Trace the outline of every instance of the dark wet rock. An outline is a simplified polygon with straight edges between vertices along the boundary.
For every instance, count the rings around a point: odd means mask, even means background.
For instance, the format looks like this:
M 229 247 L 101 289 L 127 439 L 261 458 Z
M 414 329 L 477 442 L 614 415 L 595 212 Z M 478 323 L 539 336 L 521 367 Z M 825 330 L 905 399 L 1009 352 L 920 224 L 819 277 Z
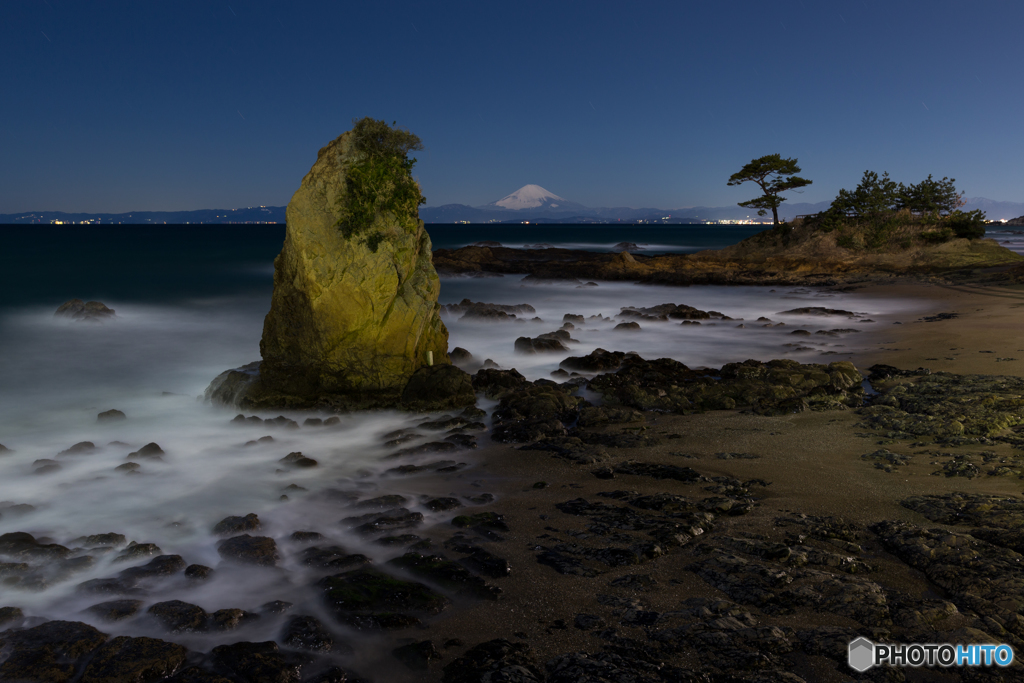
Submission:
M 420 526 L 423 521 L 423 514 L 418 512 L 412 512 L 404 508 L 397 509 L 355 517 L 346 518 L 342 520 L 342 524 L 357 525 L 355 531 L 360 534 L 366 535 L 395 530 L 414 528 Z
M 782 568 L 770 561 L 753 558 L 749 559 L 726 552 L 719 552 L 688 567 L 708 583 L 739 602 L 755 605 L 767 613 L 786 613 L 800 607 L 841 615 L 870 626 L 885 626 L 891 623 L 890 612 L 885 593 L 877 583 L 861 577 L 805 568 Z
M 459 562 L 475 572 L 491 578 L 503 578 L 509 576 L 511 572 L 511 567 L 509 562 L 485 549 L 477 546 L 465 547 L 455 552 L 469 552 L 468 556 L 459 559 Z
M 865 417 L 863 425 L 895 438 L 911 438 L 931 436 L 949 444 L 984 443 L 1000 440 L 1016 445 L 1018 437 L 1006 435 L 1005 431 L 1024 425 L 1024 413 L 1020 410 L 1024 402 L 1024 378 L 993 375 L 957 375 L 943 372 L 931 373 L 925 370 L 905 371 L 889 366 L 876 365 L 871 368 L 870 381 L 878 394 L 871 397 L 870 405 L 858 411 Z
M 301 530 L 293 532 L 290 536 L 291 540 L 302 543 L 318 542 L 324 539 L 321 533 L 313 531 L 307 531 Z
M 304 420 L 302 424 L 303 427 L 321 427 L 324 423 L 322 418 L 317 418 L 311 417 Z
M 280 559 L 274 539 L 267 537 L 254 537 L 246 534 L 222 541 L 218 546 L 218 553 L 226 561 L 268 567 L 276 566 L 276 562 Z
M 0 664 L 0 681 L 44 681 L 48 683 L 63 683 L 71 681 L 74 674 L 77 660 L 101 645 L 107 640 L 107 636 L 91 626 L 80 622 L 60 621 L 49 621 L 32 628 L 22 629 L 11 629 L 0 633 L 0 651 L 5 652 L 5 658 Z
M 208 625 L 209 616 L 201 607 L 178 600 L 172 600 L 154 604 L 147 609 L 147 613 L 153 615 L 164 629 L 172 633 L 206 632 Z
M 132 637 L 120 636 L 111 639 L 92 654 L 80 680 L 84 683 L 110 683 L 152 681 L 161 680 L 174 674 L 184 665 L 188 652 L 186 648 L 180 645 L 149 637 Z
M 250 513 L 244 516 L 230 516 L 223 519 L 214 526 L 213 533 L 220 535 L 227 535 L 236 534 L 249 531 L 258 531 L 262 529 L 258 516 L 254 513 Z
M 546 680 L 535 659 L 532 649 L 526 643 L 513 643 L 504 639 L 497 639 L 482 643 L 470 649 L 462 656 L 456 659 L 444 667 L 443 683 L 480 683 L 484 681 L 507 681 L 511 683 L 541 683 Z
M 476 399 L 471 376 L 455 365 L 441 364 L 442 365 L 423 366 L 416 370 L 409 379 L 401 395 L 401 403 L 406 408 L 423 411 L 437 411 L 466 406 L 475 404 Z
M 658 581 L 651 574 L 628 574 L 613 580 L 609 584 L 614 587 L 626 589 L 634 591 L 642 592 L 654 590 L 658 585 Z
M 214 571 L 213 569 L 207 566 L 196 564 L 192 564 L 185 568 L 184 572 L 184 576 L 191 581 L 196 582 L 200 582 L 209 579 L 213 575 Z
M 361 501 L 354 506 L 358 508 L 381 509 L 385 509 L 398 507 L 403 505 L 409 501 L 406 497 L 396 494 L 390 494 Z
M 13 624 L 15 625 L 20 623 L 24 618 L 23 611 L 17 607 L 8 606 L 4 607 L 0 607 L 0 626 L 8 628 Z
M 84 442 L 79 442 L 64 450 L 58 453 L 58 456 L 88 454 L 98 450 L 93 442 L 83 441 Z
M 138 474 L 141 468 L 140 464 L 132 462 L 127 462 L 114 468 L 114 471 L 119 472 L 126 474 Z
M 269 427 L 282 427 L 290 429 L 298 429 L 299 427 L 298 423 L 294 420 L 281 415 L 277 416 L 277 417 L 264 420 L 264 424 Z
M 119 580 L 136 584 L 144 580 L 167 577 L 183 571 L 186 567 L 186 563 L 180 555 L 162 555 L 156 557 L 144 565 L 123 570 L 118 575 Z
M 840 309 L 832 309 L 824 307 L 803 307 L 785 311 L 778 313 L 781 315 L 800 315 L 823 316 L 841 316 L 854 317 L 864 315 Z
M 473 359 L 473 355 L 466 349 L 460 347 L 456 347 L 449 352 L 449 357 L 452 363 L 461 365 L 471 362 Z
M 386 456 L 387 459 L 429 454 L 454 452 L 462 449 L 458 444 L 448 441 L 435 441 L 416 446 L 402 449 Z
M 165 453 L 159 445 L 153 442 L 152 442 L 145 445 L 138 450 L 133 452 L 128 455 L 128 459 L 149 459 L 160 460 Z
M 449 604 L 448 599 L 421 583 L 406 581 L 372 569 L 364 568 L 323 578 L 315 586 L 321 591 L 326 606 L 333 611 L 339 620 L 361 629 L 401 628 L 418 622 L 413 613 L 437 614 Z
M 55 311 L 54 316 L 66 317 L 82 321 L 95 322 L 100 322 L 115 317 L 115 311 L 99 301 L 92 301 L 86 302 L 80 299 L 75 298 L 67 301 L 60 305 Z
M 454 591 L 461 595 L 468 595 L 479 598 L 496 600 L 502 590 L 487 584 L 484 580 L 470 572 L 464 567 L 440 555 L 425 556 L 419 553 L 411 552 L 391 560 L 386 564 L 396 567 L 444 588 Z
M 940 470 L 932 473 L 938 475 L 943 475 L 947 477 L 962 477 L 970 479 L 979 476 L 981 472 L 980 468 L 972 462 L 968 455 L 959 454 L 943 464 Z
M 462 463 L 452 460 L 444 460 L 422 465 L 405 465 L 386 470 L 383 474 L 399 476 L 410 475 L 426 472 L 452 472 L 457 471 L 466 467 L 468 463 Z
M 213 648 L 210 658 L 216 668 L 233 673 L 239 680 L 254 683 L 298 683 L 305 659 L 291 657 L 281 652 L 279 646 L 274 641 L 258 642 L 241 642 L 228 645 L 221 645 Z
M 286 646 L 298 649 L 325 654 L 331 651 L 334 645 L 334 637 L 321 621 L 312 616 L 302 615 L 295 615 L 288 620 L 282 630 L 280 638 L 282 643 Z
M 280 615 L 286 613 L 293 605 L 292 603 L 284 601 L 277 600 L 264 603 L 260 608 L 260 613 L 266 615 Z
M 287 466 L 298 468 L 310 468 L 318 466 L 318 462 L 314 459 L 305 456 L 300 452 L 292 452 L 278 461 Z
M 437 660 L 441 658 L 441 654 L 434 645 L 432 641 L 421 641 L 401 646 L 392 650 L 392 655 L 409 668 L 415 671 L 428 671 L 430 660 Z
M 528 304 L 510 305 L 478 302 L 474 302 L 468 299 L 464 299 L 457 304 L 449 304 L 442 306 L 450 315 L 459 315 L 470 318 L 487 318 L 496 313 L 503 313 L 507 316 L 513 316 L 536 313 L 535 308 Z
M 670 303 L 649 307 L 623 307 L 617 317 L 633 318 L 643 320 L 702 320 L 712 318 L 711 313 L 686 305 L 677 305 Z
M 503 397 L 493 414 L 494 424 L 492 431 L 492 440 L 508 443 L 525 443 L 548 437 L 567 436 L 566 424 L 576 420 L 579 399 L 562 386 L 549 382 L 545 384 L 540 382 L 522 388 Z
M 704 480 L 703 476 L 691 468 L 651 463 L 640 461 L 626 461 L 614 466 L 614 472 L 618 474 L 626 474 L 649 477 L 657 479 L 669 479 L 689 483 L 696 483 Z
M 462 448 L 470 449 L 474 449 L 478 447 L 477 438 L 470 434 L 456 433 L 445 436 L 445 440 L 453 443 Z
M 642 412 L 629 408 L 620 408 L 605 406 L 589 406 L 580 409 L 578 423 L 580 427 L 593 427 L 608 424 L 623 424 L 646 421 Z M 594 443 L 593 439 L 583 439 L 588 443 Z
M 583 324 L 585 323 L 585 319 L 583 315 L 575 314 L 564 314 L 562 321 L 565 322 Z
M 590 373 L 606 372 L 618 369 L 621 365 L 623 360 L 628 354 L 621 352 L 611 352 L 598 348 L 586 356 L 566 358 L 559 364 L 561 368 L 572 371 Z
M 617 324 L 614 328 L 615 331 L 641 331 L 641 326 L 636 322 L 631 321 Z
M 120 621 L 134 616 L 139 613 L 144 603 L 142 600 L 130 599 L 120 599 L 99 603 L 88 608 L 85 611 L 105 621 Z
M 122 411 L 113 409 L 98 413 L 97 418 L 97 422 L 116 422 L 126 420 L 126 415 Z
M 326 669 L 317 673 L 310 678 L 304 679 L 303 683 L 369 683 L 367 680 L 352 677 L 349 673 L 340 667 L 336 666 L 331 666 Z
M 537 546 L 538 553 L 536 557 L 537 562 L 550 567 L 560 574 L 567 575 L 573 575 L 587 577 L 593 577 L 597 575 L 597 571 L 585 565 L 582 561 L 577 558 L 554 549 L 541 546 Z
M 456 510 L 462 507 L 462 505 L 457 498 L 446 497 L 442 498 L 433 498 L 422 505 L 432 512 L 446 512 L 450 510 Z
M 603 462 L 610 459 L 605 447 L 586 444 L 580 437 L 569 437 L 548 437 L 520 447 L 520 450 L 536 450 L 552 452 L 553 456 L 579 464 L 593 464 Z
M 12 532 L 0 535 L 0 554 L 12 560 L 34 560 L 51 561 L 65 559 L 71 554 L 71 550 L 61 545 L 49 543 L 40 543 L 31 535 L 25 532 Z
M 110 532 L 110 533 L 97 534 L 76 538 L 72 543 L 77 546 L 88 548 L 111 547 L 121 547 L 127 544 L 127 538 L 122 534 Z
M 509 528 L 505 520 L 503 515 L 492 512 L 483 512 L 466 515 L 461 515 L 452 519 L 451 524 L 458 528 L 467 528 L 509 532 Z
M 554 336 L 543 336 L 532 338 L 523 336 L 516 339 L 514 343 L 514 351 L 519 354 L 530 355 L 540 353 L 561 353 L 568 352 L 569 348 L 558 338 Z
M 343 547 L 337 546 L 319 546 L 305 549 L 302 554 L 302 564 L 312 567 L 329 569 L 335 571 L 354 568 L 369 564 L 371 560 L 364 555 L 351 553 Z
M 402 547 L 413 546 L 426 548 L 430 546 L 431 540 L 423 538 L 414 534 L 402 534 L 400 535 L 387 536 L 379 538 L 374 541 L 375 544 L 386 547 Z
M 13 450 L 7 447 L 2 444 L 0 444 L 0 455 L 6 455 L 14 452 Z
M 604 628 L 606 624 L 604 620 L 598 616 L 585 613 L 580 613 L 575 615 L 574 620 L 574 625 L 577 629 L 584 630 L 591 630 L 599 628 Z
M 236 608 L 228 608 L 215 611 L 211 616 L 211 625 L 214 631 L 232 631 L 236 629 L 260 619 L 260 615 Z
M 525 377 L 516 370 L 503 370 L 485 367 L 473 375 L 473 386 L 476 391 L 482 391 L 487 398 L 499 399 L 529 384 Z
M 752 360 L 724 365 L 720 372 L 691 370 L 681 363 L 670 359 L 646 360 L 634 355 L 624 357 L 621 366 L 616 372 L 598 376 L 590 381 L 589 388 L 604 395 L 606 400 L 641 410 L 655 410 L 685 414 L 704 411 L 747 407 L 755 413 L 769 415 L 784 414 L 806 408 L 814 410 L 832 410 L 861 405 L 863 396 L 862 377 L 853 365 L 847 362 L 838 362 L 827 365 L 798 363 L 790 360 L 775 360 L 764 363 Z
M 40 475 L 51 474 L 59 471 L 63 468 L 57 461 L 50 459 L 38 459 L 32 463 L 33 470 L 33 474 Z
M 887 472 L 896 472 L 898 468 L 909 464 L 912 456 L 897 454 L 885 449 L 880 449 L 871 453 L 862 455 L 861 459 L 873 462 L 875 468 L 883 470 Z

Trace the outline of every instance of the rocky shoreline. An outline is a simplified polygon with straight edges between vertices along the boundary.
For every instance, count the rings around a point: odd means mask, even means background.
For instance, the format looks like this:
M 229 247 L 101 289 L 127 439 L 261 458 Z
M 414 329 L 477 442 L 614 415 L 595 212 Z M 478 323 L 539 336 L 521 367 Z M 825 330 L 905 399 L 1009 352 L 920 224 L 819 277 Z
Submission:
M 0 637 L 0 679 L 62 681 L 587 681 L 782 681 L 931 680 L 927 669 L 873 669 L 859 676 L 846 666 L 846 643 L 858 636 L 890 642 L 1006 642 L 1018 651 L 1024 637 L 1024 595 L 1020 582 L 1024 429 L 1019 405 L 1024 394 L 1014 306 L 1024 305 L 1020 288 L 955 289 L 910 285 L 914 294 L 933 297 L 927 308 L 959 312 L 871 333 L 879 346 L 839 363 L 745 362 L 703 371 L 622 354 L 590 354 L 571 363 L 583 375 L 563 384 L 493 369 L 477 371 L 473 384 L 490 412 L 490 423 L 478 408 L 429 417 L 410 430 L 384 435 L 395 476 L 420 496 L 339 488 L 321 502 L 327 517 L 312 526 L 268 535 L 257 516 L 239 513 L 216 524 L 221 562 L 214 568 L 111 533 L 66 540 L 11 533 L 0 538 L 5 586 Z M 123 568 L 75 588 L 97 596 L 82 621 L 42 621 L 17 604 L 19 582 L 64 580 L 106 552 L 124 557 Z M 292 589 L 209 611 L 198 605 L 204 579 L 240 569 L 302 578 Z M 330 419 L 311 417 L 303 424 L 242 415 L 237 427 L 254 440 L 273 429 L 331 429 Z M 1003 681 L 1020 673 L 1014 670 L 946 670 L 941 680 Z M 297 452 L 281 458 L 284 472 L 318 465 Z M 346 526 L 378 548 L 368 553 L 346 545 Z M 575 388 L 584 385 L 605 398 L 599 406 L 581 398 Z M 871 367 L 871 393 L 864 393 L 857 370 Z M 157 597 L 172 585 L 180 599 Z M 282 495 L 306 496 L 297 486 Z

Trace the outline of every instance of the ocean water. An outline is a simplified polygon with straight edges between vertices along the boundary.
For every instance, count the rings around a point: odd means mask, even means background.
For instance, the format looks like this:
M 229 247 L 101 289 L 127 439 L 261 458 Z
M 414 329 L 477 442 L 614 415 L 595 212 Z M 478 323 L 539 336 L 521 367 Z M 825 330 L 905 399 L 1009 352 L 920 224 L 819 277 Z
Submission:
M 395 493 L 408 497 L 407 507 L 435 521 L 452 516 L 432 514 L 422 503 L 432 495 L 453 495 L 468 501 L 493 483 L 473 467 L 473 451 L 391 460 L 384 434 L 417 426 L 426 417 L 389 411 L 347 415 L 336 426 L 289 428 L 231 423 L 237 411 L 209 406 L 196 398 L 219 372 L 258 359 L 262 324 L 272 293 L 272 262 L 281 245 L 282 226 L 174 226 L 141 228 L 0 227 L 0 441 L 10 452 L 0 453 L 0 533 L 24 531 L 76 549 L 84 535 L 115 532 L 217 570 L 213 579 L 196 588 L 175 577 L 148 587 L 146 603 L 179 598 L 207 609 L 238 608 L 254 611 L 272 599 L 296 603 L 293 613 L 324 616 L 310 584 L 318 575 L 302 566 L 292 531 L 313 529 L 327 540 L 380 562 L 403 552 L 354 533 L 340 520 L 355 513 L 338 502 Z M 514 338 L 557 330 L 566 313 L 598 316 L 573 330 L 572 354 L 584 354 L 598 347 L 678 359 L 691 366 L 716 367 L 731 361 L 788 357 L 811 363 L 842 359 L 857 342 L 858 333 L 805 337 L 789 335 L 794 328 L 874 330 L 913 306 L 911 302 L 797 288 L 671 287 L 599 282 L 596 287 L 524 284 L 518 275 L 487 279 L 443 278 L 440 302 L 476 301 L 532 305 L 541 321 L 476 322 L 447 317 L 451 345 L 535 378 L 549 376 L 564 356 L 516 356 Z M 81 551 L 95 558 L 92 566 L 64 576 L 43 565 L 32 582 L 0 582 L 0 604 L 18 605 L 33 617 L 83 619 L 111 633 L 168 637 L 144 616 L 106 625 L 80 610 L 117 596 L 82 594 L 79 583 L 112 576 L 133 563 L 115 563 L 117 552 Z M 657 234 L 640 238 L 632 228 L 617 232 L 543 226 L 547 243 L 605 246 L 628 240 L 682 249 L 724 247 L 739 233 L 706 227 L 658 228 Z M 265 534 L 276 539 L 283 559 L 277 569 L 237 568 L 221 562 L 212 528 L 221 518 L 258 513 Z M 718 311 L 735 319 L 684 326 L 675 322 L 641 322 L 641 333 L 615 331 L 621 307 L 670 303 Z M 52 316 L 59 303 L 74 297 L 101 300 L 118 312 L 114 320 L 94 325 Z M 242 632 L 172 637 L 199 650 L 223 642 L 274 638 L 281 622 L 265 618 Z M 401 477 L 387 471 L 400 464 L 422 464 L 448 458 L 464 464 L 449 474 Z M 436 243 L 456 245 L 499 237 L 488 228 L 431 229 Z M 809 319 L 780 312 L 806 305 L 842 309 L 858 314 Z M 319 462 L 316 468 L 295 471 L 279 461 L 297 450 Z M 165 455 L 154 461 L 134 454 L 147 443 L 158 443 Z M 129 417 L 123 422 L 99 423 L 98 412 L 118 408 Z M 40 460 L 56 461 L 58 470 L 38 474 Z M 96 447 L 84 453 L 64 452 L 86 440 Z M 115 469 L 128 461 L 141 465 L 136 475 Z M 311 414 L 284 412 L 300 424 Z M 420 429 L 422 442 L 443 437 Z

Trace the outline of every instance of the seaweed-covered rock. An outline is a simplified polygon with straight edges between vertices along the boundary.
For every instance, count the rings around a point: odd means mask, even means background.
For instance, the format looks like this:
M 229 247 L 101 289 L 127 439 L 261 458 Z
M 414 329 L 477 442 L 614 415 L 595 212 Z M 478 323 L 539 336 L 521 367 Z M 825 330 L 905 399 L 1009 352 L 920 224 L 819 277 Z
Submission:
M 945 440 L 956 438 L 1001 440 L 1016 444 L 1016 437 L 1002 435 L 1004 431 L 1024 424 L 1024 378 L 993 375 L 960 375 L 943 372 L 903 371 L 887 366 L 872 366 L 871 382 L 878 394 L 871 398 L 871 405 L 861 409 L 867 427 L 887 433 L 903 434 L 909 437 L 930 436 Z

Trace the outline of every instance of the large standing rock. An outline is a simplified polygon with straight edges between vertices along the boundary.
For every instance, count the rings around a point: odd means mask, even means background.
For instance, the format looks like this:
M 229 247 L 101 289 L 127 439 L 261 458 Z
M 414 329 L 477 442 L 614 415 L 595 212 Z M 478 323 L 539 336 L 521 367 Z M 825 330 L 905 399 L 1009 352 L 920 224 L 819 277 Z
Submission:
M 407 202 L 402 210 L 378 212 L 371 225 L 345 237 L 337 222 L 348 191 L 345 175 L 365 158 L 357 147 L 353 132 L 345 133 L 320 150 L 317 160 L 288 204 L 286 238 L 276 262 L 271 309 L 265 319 L 258 376 L 248 383 L 234 378 L 235 402 L 248 408 L 295 407 L 371 408 L 399 404 L 401 393 L 415 371 L 428 364 L 450 364 L 447 352 L 448 333 L 439 316 L 439 280 L 432 263 L 430 239 L 419 219 L 416 200 Z

